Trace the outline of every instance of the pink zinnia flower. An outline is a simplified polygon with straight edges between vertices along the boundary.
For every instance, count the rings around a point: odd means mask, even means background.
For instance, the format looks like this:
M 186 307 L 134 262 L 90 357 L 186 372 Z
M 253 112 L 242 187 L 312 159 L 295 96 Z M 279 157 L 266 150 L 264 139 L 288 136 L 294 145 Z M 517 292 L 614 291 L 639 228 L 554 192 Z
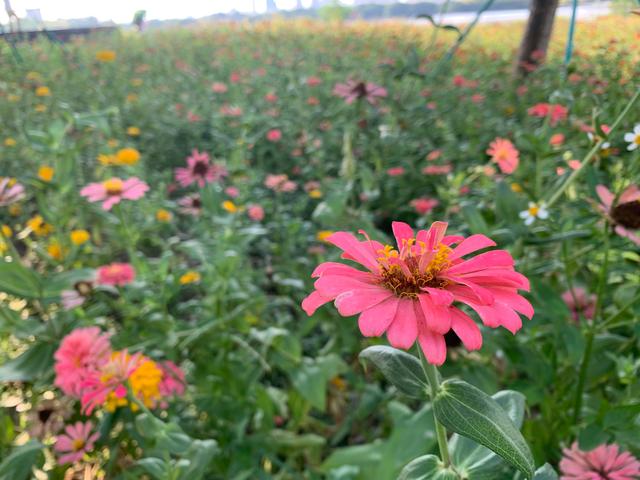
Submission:
M 490 145 L 486 152 L 490 156 L 492 161 L 498 164 L 499 168 L 503 173 L 510 174 L 514 172 L 518 166 L 519 162 L 519 152 L 515 147 L 511 141 L 501 138 L 496 138 Z
M 432 151 L 426 156 L 427 161 L 434 161 L 441 157 L 442 155 L 442 150 L 438 149 Z
M 143 357 L 139 352 L 131 356 L 126 350 L 112 353 L 110 359 L 104 364 L 100 370 L 81 383 L 82 395 L 81 399 L 82 411 L 85 415 L 90 415 L 97 406 L 105 403 L 110 393 L 117 399 L 121 399 L 127 397 L 127 389 L 126 385 L 129 378 L 138 367 Z
M 65 429 L 65 433 L 56 437 L 54 448 L 55 451 L 63 454 L 58 459 L 59 464 L 73 463 L 83 458 L 84 454 L 93 450 L 94 444 L 100 435 L 98 432 L 91 434 L 93 427 L 91 420 L 84 423 L 79 421 L 72 425 L 67 425 Z
M 476 311 L 485 326 L 493 328 L 503 326 L 514 334 L 523 326 L 518 312 L 531 319 L 535 311 L 527 300 L 518 294 L 518 289 L 529 290 L 528 279 L 515 271 L 513 258 L 506 250 L 492 250 L 464 260 L 469 253 L 496 245 L 489 237 L 479 234 L 466 238 L 459 236 L 445 236 L 448 223 L 436 222 L 427 230 L 420 230 L 416 236 L 411 226 L 401 222 L 393 222 L 392 226 L 398 249 L 369 239 L 364 232 L 365 240 L 361 241 L 349 232 L 336 232 L 326 240 L 344 251 L 343 258 L 354 261 L 369 270 L 363 271 L 341 263 L 327 262 L 318 266 L 313 273 L 315 290 L 303 301 L 302 307 L 309 316 L 324 304 L 333 301 L 340 314 L 344 316 L 359 315 L 359 328 L 364 336 L 381 336 L 385 331 L 390 344 L 396 348 L 410 349 L 417 339 L 429 363 L 441 365 L 446 359 L 445 334 L 452 330 L 469 350 L 478 350 L 482 343 L 482 336 L 477 324 L 457 306 L 463 304 Z
M 23 199 L 25 195 L 25 190 L 23 185 L 11 178 L 5 177 L 0 177 L 0 207 L 7 206 Z
M 564 143 L 565 139 L 564 135 L 560 133 L 555 133 L 557 134 L 552 135 L 549 141 L 550 145 L 556 147 L 556 146 L 560 146 Z
M 336 95 L 344 98 L 346 103 L 350 104 L 357 100 L 366 99 L 370 104 L 374 105 L 377 104 L 378 98 L 382 98 L 387 96 L 387 90 L 384 88 L 371 82 L 349 80 L 345 83 L 339 83 L 335 85 L 333 92 Z
M 252 204 L 251 206 L 250 204 L 247 210 L 247 213 L 250 219 L 254 221 L 262 221 L 264 218 L 264 210 L 262 206 L 256 204 Z
M 542 118 L 549 117 L 551 126 L 555 126 L 558 122 L 566 119 L 568 112 L 568 108 L 558 104 L 540 103 L 528 108 L 528 113 L 530 116 Z
M 129 263 L 116 263 L 118 262 L 100 267 L 97 272 L 97 283 L 103 285 L 109 285 L 124 286 L 134 281 L 135 277 L 135 270 Z
M 570 449 L 563 449 L 564 457 L 560 462 L 561 480 L 637 480 L 640 476 L 640 462 L 628 452 L 620 452 L 618 445 L 601 445 L 589 452 L 581 451 L 575 442 Z
M 124 199 L 129 200 L 136 200 L 143 197 L 145 193 L 150 189 L 147 184 L 136 177 L 131 177 L 125 180 L 115 177 L 110 179 L 99 183 L 92 183 L 86 186 L 80 191 L 80 195 L 87 198 L 89 202 L 102 202 L 102 208 L 107 211 Z
M 402 167 L 392 167 L 387 170 L 386 174 L 392 177 L 399 176 L 404 175 L 405 171 L 406 170 Z
M 207 183 L 217 182 L 227 175 L 227 170 L 224 166 L 213 163 L 211 165 L 209 155 L 205 152 L 200 152 L 196 149 L 194 149 L 191 156 L 187 158 L 187 168 L 175 168 L 175 179 L 182 187 L 186 187 L 196 182 L 201 189 Z
M 429 165 L 423 168 L 422 171 L 423 174 L 432 175 L 444 175 L 448 174 L 452 171 L 452 167 L 449 163 L 444 165 Z
M 291 192 L 296 191 L 297 187 L 296 183 L 290 180 L 286 174 L 268 174 L 265 179 L 264 185 L 268 188 L 274 191 L 279 192 Z
M 584 317 L 586 319 L 592 319 L 595 313 L 596 299 L 596 295 L 587 293 L 585 289 L 581 287 L 576 287 L 571 290 L 567 290 L 562 295 L 563 300 L 571 312 L 572 317 L 575 322 L 579 321 L 580 317 Z
M 636 185 L 631 185 L 625 189 L 616 202 L 615 195 L 611 192 L 603 185 L 597 185 L 596 191 L 602 203 L 599 208 L 605 215 L 612 224 L 617 234 L 630 240 L 640 247 L 640 235 L 634 231 L 640 229 L 640 188 Z
M 223 93 L 227 92 L 228 88 L 225 83 L 219 82 L 214 82 L 211 87 L 211 90 L 215 93 Z
M 266 136 L 267 140 L 271 141 L 272 142 L 278 142 L 282 137 L 282 132 L 278 129 L 272 129 L 268 131 Z
M 111 348 L 108 334 L 103 334 L 98 327 L 77 328 L 64 337 L 54 355 L 55 364 L 54 368 L 56 375 L 54 382 L 65 394 L 79 398 L 82 392 L 81 388 L 82 382 L 98 370 L 108 360 L 111 353 Z
M 184 394 L 186 384 L 185 375 L 182 369 L 174 363 L 170 361 L 158 362 L 158 367 L 163 371 L 162 380 L 159 386 L 159 390 L 162 397 L 179 396 Z
M 438 200 L 429 198 L 418 198 L 411 201 L 411 205 L 413 206 L 415 210 L 418 214 L 423 215 L 427 214 L 433 210 L 439 203 Z
M 232 198 L 236 198 L 239 196 L 240 192 L 238 188 L 234 186 L 230 186 L 225 189 L 225 193 L 230 197 Z
M 306 81 L 307 85 L 312 87 L 320 85 L 322 82 L 320 78 L 315 76 L 309 76 Z

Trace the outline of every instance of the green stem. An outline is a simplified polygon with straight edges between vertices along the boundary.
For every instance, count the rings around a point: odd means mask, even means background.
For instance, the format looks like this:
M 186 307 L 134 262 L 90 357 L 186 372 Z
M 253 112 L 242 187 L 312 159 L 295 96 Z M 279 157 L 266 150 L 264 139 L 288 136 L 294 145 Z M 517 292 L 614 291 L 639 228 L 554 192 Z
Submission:
M 426 361 L 420 349 L 418 349 L 425 376 L 430 386 L 430 395 L 432 402 L 432 408 L 440 385 L 438 372 L 436 367 Z M 445 466 L 448 467 L 451 465 L 451 460 L 449 454 L 446 429 L 444 427 L 437 419 L 434 412 L 434 421 L 437 440 L 441 458 Z
M 606 138 L 601 138 L 585 156 L 579 168 L 573 171 L 571 175 L 567 179 L 556 191 L 546 204 L 549 209 L 562 195 L 566 190 L 583 172 L 591 160 L 600 150 L 601 146 L 606 140 Z M 640 97 L 640 87 L 631 99 L 627 105 L 616 119 L 607 135 L 608 139 L 614 131 L 615 131 L 629 111 L 631 110 L 636 102 Z
M 611 328 L 623 325 L 625 323 L 620 323 L 616 324 L 615 321 L 631 307 L 640 301 L 640 293 L 638 293 L 633 299 L 623 306 L 614 314 L 608 318 L 598 326 L 598 330 L 603 330 L 609 328 Z
M 583 396 L 590 360 L 593 350 L 593 345 L 597 328 L 596 319 L 600 318 L 602 309 L 602 299 L 606 283 L 609 261 L 609 236 L 608 225 L 605 221 L 604 234 L 604 260 L 600 271 L 596 302 L 593 319 L 588 328 L 585 350 L 581 362 L 574 404 L 573 419 L 574 426 L 579 422 L 581 413 Z

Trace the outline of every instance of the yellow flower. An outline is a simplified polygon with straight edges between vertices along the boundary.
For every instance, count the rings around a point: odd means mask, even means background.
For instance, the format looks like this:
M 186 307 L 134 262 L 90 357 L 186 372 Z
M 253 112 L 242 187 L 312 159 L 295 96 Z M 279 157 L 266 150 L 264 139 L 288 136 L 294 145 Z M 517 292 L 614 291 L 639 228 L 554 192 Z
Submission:
M 116 163 L 119 165 L 133 165 L 137 163 L 140 159 L 140 155 L 139 151 L 133 148 L 124 148 L 119 150 L 116 154 Z
M 523 190 L 520 184 L 516 183 L 512 183 L 511 186 L 511 190 L 516 193 L 521 193 Z
M 41 97 L 46 97 L 51 96 L 51 92 L 49 88 L 46 86 L 40 86 L 36 88 L 35 92 L 36 96 Z
M 111 50 L 101 50 L 96 53 L 95 57 L 98 61 L 107 63 L 108 62 L 114 62 L 117 56 L 115 52 Z
M 327 230 L 321 230 L 323 231 L 319 231 L 316 235 L 316 239 L 320 241 L 325 241 L 335 232 Z
M 141 86 L 143 83 L 143 79 L 139 78 L 133 78 L 131 81 L 131 85 L 134 86 Z
M 222 208 L 228 212 L 231 213 L 235 213 L 238 211 L 238 207 L 231 201 L 227 200 L 222 203 Z
M 113 392 L 109 392 L 105 401 L 105 408 L 108 412 L 113 413 L 119 407 L 123 407 L 128 405 L 128 401 L 126 397 L 119 398 Z
M 70 238 L 73 244 L 78 246 L 83 244 L 90 239 L 90 234 L 87 230 L 81 229 L 77 229 L 70 232 Z
M 53 231 L 53 226 L 45 222 L 41 215 L 36 215 L 27 221 L 27 226 L 38 236 L 45 236 L 49 234 Z
M 99 154 L 97 158 L 98 162 L 103 165 L 107 166 L 116 164 L 116 159 L 115 155 L 101 154 Z
M 53 178 L 55 171 L 52 167 L 46 165 L 39 167 L 38 174 L 38 178 L 43 181 L 46 182 L 50 182 Z
M 119 145 L 119 141 L 116 139 L 110 139 L 107 141 L 107 145 L 111 148 L 114 148 L 118 146 Z
M 162 222 L 167 222 L 171 221 L 172 217 L 172 213 L 167 210 L 163 209 L 158 209 L 156 212 L 156 220 Z
M 179 282 L 183 285 L 184 285 L 201 281 L 201 276 L 198 272 L 194 271 L 188 271 L 180 277 Z
M 1 226 L 2 235 L 7 238 L 8 238 L 12 237 L 13 233 L 13 232 L 10 226 L 5 224 Z
M 127 95 L 126 100 L 127 102 L 132 103 L 136 102 L 138 99 L 138 95 L 133 93 Z
M 41 74 L 38 74 L 40 73 L 33 71 L 31 71 L 27 73 L 26 78 L 27 80 L 36 81 L 41 79 Z
M 163 375 L 162 371 L 155 362 L 149 359 L 145 359 L 141 363 L 129 377 L 129 383 L 134 395 L 146 406 L 150 408 L 154 407 L 156 403 L 161 397 L 159 388 Z
M 20 100 L 20 96 L 15 94 L 10 94 L 7 96 L 7 100 L 11 103 L 14 103 Z
M 127 134 L 131 136 L 139 136 L 140 134 L 140 130 L 139 128 L 135 126 L 132 126 L 127 128 Z
M 50 256 L 54 259 L 59 261 L 63 259 L 65 253 L 63 249 L 58 242 L 54 240 L 47 247 L 47 251 Z
M 34 108 L 36 112 L 41 113 L 46 112 L 47 108 L 46 105 L 42 104 L 37 104 Z
M 318 199 L 322 197 L 322 191 L 318 189 L 313 189 L 308 192 L 309 197 L 314 199 Z
M 20 215 L 22 211 L 22 207 L 18 204 L 13 204 L 8 207 L 8 211 L 11 216 L 16 217 Z
M 16 140 L 10 137 L 9 137 L 4 140 L 4 145 L 8 147 L 12 147 L 16 145 Z

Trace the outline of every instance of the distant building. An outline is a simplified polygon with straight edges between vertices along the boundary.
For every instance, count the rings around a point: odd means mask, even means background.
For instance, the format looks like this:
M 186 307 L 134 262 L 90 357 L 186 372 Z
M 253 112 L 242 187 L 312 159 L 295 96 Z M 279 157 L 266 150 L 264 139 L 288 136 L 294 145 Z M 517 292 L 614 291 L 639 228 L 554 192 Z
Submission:
M 33 21 L 38 22 L 42 22 L 42 17 L 40 9 L 26 9 L 26 18 Z

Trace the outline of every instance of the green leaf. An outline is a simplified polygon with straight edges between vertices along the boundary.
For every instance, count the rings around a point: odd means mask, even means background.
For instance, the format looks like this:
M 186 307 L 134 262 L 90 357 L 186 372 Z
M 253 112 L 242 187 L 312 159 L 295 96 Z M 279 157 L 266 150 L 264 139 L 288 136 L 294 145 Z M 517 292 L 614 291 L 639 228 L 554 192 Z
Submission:
M 360 353 L 359 359 L 370 361 L 380 369 L 386 379 L 396 387 L 399 391 L 408 396 L 414 398 L 425 398 L 425 392 L 428 387 L 420 362 L 417 358 L 403 351 L 387 346 L 373 346 L 367 348 Z
M 292 375 L 292 382 L 297 391 L 314 407 L 321 411 L 325 411 L 326 405 L 326 387 L 329 380 L 346 370 L 346 365 L 338 355 L 331 354 L 326 356 L 313 359 L 309 358 L 304 358 L 303 363 Z
M 504 463 L 501 458 L 490 450 L 471 439 L 454 433 L 450 440 L 449 445 L 452 456 L 452 463 L 472 480 L 494 480 L 500 471 L 504 469 Z M 496 393 L 492 397 L 505 411 L 517 428 L 521 428 L 524 419 L 525 403 L 524 395 L 518 392 L 506 390 Z
M 451 469 L 445 468 L 439 458 L 434 455 L 425 455 L 415 459 L 405 466 L 398 477 L 398 480 L 460 480 L 461 477 Z
M 150 457 L 141 459 L 136 463 L 155 479 L 160 480 L 166 479 L 168 475 L 169 467 L 163 460 L 158 458 Z
M 0 292 L 3 292 L 24 298 L 39 298 L 41 295 L 42 286 L 40 277 L 33 271 L 25 267 L 20 263 L 16 261 L 12 262 L 0 261 Z
M 92 269 L 77 269 L 74 270 L 63 272 L 47 277 L 43 287 L 42 296 L 45 299 L 54 299 L 58 297 L 63 290 L 71 289 L 78 281 L 87 281 L 93 278 L 96 272 Z
M 44 462 L 44 455 L 42 451 L 43 445 L 36 441 L 32 440 L 25 444 L 14 449 L 10 455 L 4 459 L 0 465 L 0 480 L 27 480 L 32 478 L 32 471 L 34 467 L 40 468 Z
M 476 441 L 497 454 L 528 477 L 532 478 L 534 471 L 534 463 L 530 449 L 519 431 L 500 404 L 479 389 L 463 381 L 457 380 L 447 380 L 442 384 L 434 402 L 434 411 L 437 418 L 447 429 Z
M 53 363 L 53 354 L 55 350 L 55 345 L 48 343 L 36 343 L 24 353 L 0 366 L 0 382 L 15 381 L 31 381 L 43 375 L 50 370 Z
M 211 438 L 206 440 L 194 440 L 189 450 L 185 456 L 190 460 L 188 468 L 180 475 L 180 480 L 199 480 L 203 478 L 212 459 L 218 452 L 217 442 Z
M 558 480 L 558 476 L 554 469 L 547 463 L 539 468 L 535 473 L 533 480 Z

